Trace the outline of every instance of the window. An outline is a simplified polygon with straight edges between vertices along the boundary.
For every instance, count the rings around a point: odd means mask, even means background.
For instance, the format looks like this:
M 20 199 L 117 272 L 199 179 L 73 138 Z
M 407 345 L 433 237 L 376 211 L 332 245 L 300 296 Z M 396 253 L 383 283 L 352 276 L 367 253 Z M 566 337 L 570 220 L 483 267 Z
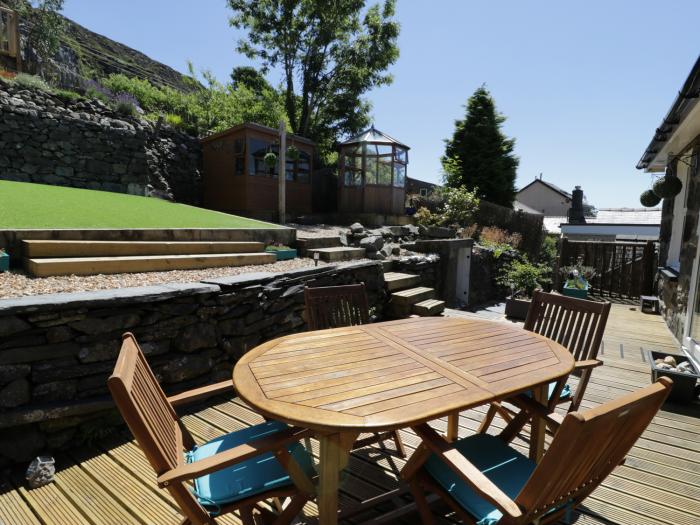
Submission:
M 394 178 L 393 183 L 394 187 L 400 188 L 404 187 L 405 183 L 406 171 L 406 166 L 401 164 L 394 164 Z M 427 197 L 427 191 L 424 187 L 420 189 L 421 195 L 423 195 L 424 189 Z
M 17 18 L 15 13 L 11 10 L 0 7 L 0 54 L 8 55 L 13 57 L 17 56 L 17 51 L 16 47 L 17 41 Z
M 687 193 L 689 167 L 684 161 L 678 160 L 676 166 L 676 173 L 683 185 L 682 191 L 675 197 L 673 207 L 673 217 L 671 233 L 671 238 L 669 242 L 667 257 L 666 262 L 666 266 L 670 267 L 677 271 L 680 271 L 680 254 L 683 241 L 683 232 L 685 228 L 685 221 L 687 209 Z
M 419 193 L 421 197 L 427 197 L 428 195 L 428 189 L 426 188 L 420 188 Z
M 269 152 L 278 153 L 278 146 L 268 141 L 256 138 L 249 138 L 248 145 L 249 175 L 254 176 L 268 176 L 277 177 L 278 166 L 271 168 L 264 163 L 264 157 Z
M 234 160 L 234 175 L 238 176 L 242 176 L 244 174 L 245 158 L 242 156 L 237 156 Z

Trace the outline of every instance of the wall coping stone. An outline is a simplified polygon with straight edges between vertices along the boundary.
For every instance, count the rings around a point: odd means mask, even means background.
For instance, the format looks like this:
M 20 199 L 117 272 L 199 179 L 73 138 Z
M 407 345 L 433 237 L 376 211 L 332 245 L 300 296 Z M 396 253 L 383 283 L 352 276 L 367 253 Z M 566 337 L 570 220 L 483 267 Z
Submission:
M 108 396 L 100 396 L 91 399 L 66 402 L 61 402 L 47 403 L 40 405 L 35 405 L 29 408 L 22 408 L 0 413 L 0 428 L 7 428 L 61 418 L 83 415 L 111 408 L 115 406 L 113 400 Z
M 167 300 L 176 297 L 215 293 L 220 291 L 220 287 L 212 284 L 193 282 L 191 283 L 167 283 L 160 285 L 68 293 L 63 293 L 28 296 L 0 300 L 0 316 L 19 313 L 26 313 L 46 310 L 79 308 L 89 304 L 90 306 L 154 302 Z

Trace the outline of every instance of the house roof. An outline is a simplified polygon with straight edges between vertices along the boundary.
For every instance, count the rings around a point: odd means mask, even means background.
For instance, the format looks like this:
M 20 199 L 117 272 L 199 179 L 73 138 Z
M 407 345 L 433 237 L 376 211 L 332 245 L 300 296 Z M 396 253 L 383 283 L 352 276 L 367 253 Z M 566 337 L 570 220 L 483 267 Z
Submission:
M 513 204 L 514 209 L 528 213 L 532 214 L 541 215 L 543 213 L 530 207 L 525 204 L 520 202 L 516 200 Z
M 406 149 L 410 149 L 409 147 L 390 136 L 378 130 L 373 125 L 369 128 L 341 143 L 340 146 L 364 143 L 373 143 L 394 144 Z
M 527 188 L 535 184 L 536 183 L 540 183 L 552 190 L 560 194 L 566 198 L 571 199 L 572 197 L 571 193 L 567 192 L 566 191 L 551 183 L 538 178 L 536 179 L 519 190 L 517 193 L 519 193 L 523 191 Z
M 662 212 L 661 208 L 602 208 L 598 210 L 596 217 L 586 217 L 586 223 L 591 224 L 629 224 L 640 225 L 644 224 L 655 225 L 661 225 L 661 220 Z
M 655 131 L 653 136 L 637 165 L 637 169 L 648 169 L 666 144 L 673 136 L 698 102 L 700 94 L 700 58 L 699 56 L 668 112 L 662 121 L 660 125 Z
M 543 226 L 546 232 L 553 234 L 560 234 L 561 230 L 560 225 L 567 222 L 567 216 L 545 216 L 543 220 Z

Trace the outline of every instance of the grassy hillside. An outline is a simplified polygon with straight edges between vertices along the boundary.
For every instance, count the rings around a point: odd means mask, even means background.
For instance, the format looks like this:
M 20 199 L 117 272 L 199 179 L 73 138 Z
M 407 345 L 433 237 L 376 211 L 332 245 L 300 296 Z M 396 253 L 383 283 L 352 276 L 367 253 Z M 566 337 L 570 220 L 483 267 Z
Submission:
M 181 204 L 177 204 L 157 199 L 116 193 L 0 180 L 0 229 L 64 229 L 68 228 L 91 229 L 111 228 L 118 229 L 145 228 L 279 228 L 276 225 L 232 215 Z

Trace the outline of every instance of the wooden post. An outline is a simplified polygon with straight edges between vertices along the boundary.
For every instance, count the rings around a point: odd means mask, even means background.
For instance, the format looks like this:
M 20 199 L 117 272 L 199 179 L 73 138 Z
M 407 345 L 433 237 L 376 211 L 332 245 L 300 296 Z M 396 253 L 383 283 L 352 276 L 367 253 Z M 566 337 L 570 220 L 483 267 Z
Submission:
M 286 126 L 284 121 L 280 119 L 279 128 L 279 145 L 278 160 L 279 164 L 278 171 L 278 208 L 279 224 L 285 224 L 286 205 Z
M 642 262 L 642 272 L 641 295 L 652 295 L 653 283 L 655 271 L 655 245 L 654 241 L 647 241 L 643 251 Z

